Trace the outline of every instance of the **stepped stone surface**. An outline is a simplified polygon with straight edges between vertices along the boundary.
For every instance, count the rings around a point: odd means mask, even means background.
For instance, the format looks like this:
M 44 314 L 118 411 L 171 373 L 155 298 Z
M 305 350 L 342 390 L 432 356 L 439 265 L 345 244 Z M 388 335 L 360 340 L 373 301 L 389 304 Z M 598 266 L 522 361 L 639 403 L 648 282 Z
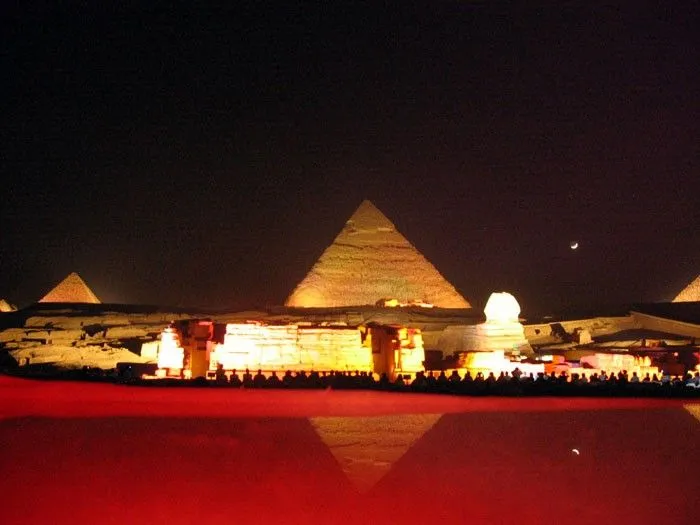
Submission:
M 286 301 L 286 306 L 319 307 L 373 305 L 381 299 L 390 298 L 402 301 L 420 300 L 444 308 L 470 308 L 470 304 L 396 228 L 392 222 L 369 201 L 365 200 L 349 219 L 342 230 Z
M 74 272 L 69 275 L 39 301 L 43 303 L 85 303 L 100 304 L 101 302 L 84 281 L 77 273 Z
M 700 301 L 700 276 L 699 276 L 693 281 L 676 296 L 673 300 L 673 302 L 691 302 Z

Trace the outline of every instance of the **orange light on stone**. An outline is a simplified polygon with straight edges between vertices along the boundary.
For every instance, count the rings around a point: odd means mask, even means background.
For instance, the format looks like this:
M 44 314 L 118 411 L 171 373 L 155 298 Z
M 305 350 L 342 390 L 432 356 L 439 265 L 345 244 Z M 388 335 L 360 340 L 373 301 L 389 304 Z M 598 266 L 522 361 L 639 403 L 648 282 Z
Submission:
M 158 354 L 158 369 L 182 369 L 184 364 L 184 349 L 180 346 L 178 334 L 173 328 L 169 327 L 162 331 Z
M 631 377 L 635 371 L 640 378 L 644 377 L 647 373 L 651 376 L 656 375 L 660 375 L 661 371 L 656 367 L 652 365 L 650 357 L 646 356 L 635 356 L 627 354 L 617 354 L 595 353 L 595 354 L 581 357 L 580 362 L 583 367 L 584 364 L 590 368 L 580 370 L 572 369 L 573 372 L 583 372 L 589 375 L 602 372 L 618 374 L 624 371 Z
M 399 349 L 399 358 L 397 361 L 398 371 L 406 373 L 413 373 L 424 370 L 425 353 L 421 331 L 414 328 L 401 328 L 398 332 L 400 348 Z
M 259 369 L 266 370 L 350 370 L 371 371 L 373 363 L 371 349 L 362 344 L 362 334 L 359 329 L 342 327 L 311 327 L 294 325 L 264 325 L 260 323 L 229 323 L 226 327 L 226 332 L 223 343 L 216 346 L 210 357 L 209 370 L 216 370 L 220 364 L 225 370 Z
M 511 373 L 517 368 L 524 374 L 531 374 L 535 375 L 545 372 L 545 365 L 541 363 L 525 363 L 511 360 L 507 358 L 504 350 L 498 350 L 494 351 L 488 351 L 466 352 L 460 353 L 461 362 L 458 370 L 468 370 L 473 374 L 480 372 L 486 375 L 491 372 L 498 374 L 501 372 L 507 372 Z

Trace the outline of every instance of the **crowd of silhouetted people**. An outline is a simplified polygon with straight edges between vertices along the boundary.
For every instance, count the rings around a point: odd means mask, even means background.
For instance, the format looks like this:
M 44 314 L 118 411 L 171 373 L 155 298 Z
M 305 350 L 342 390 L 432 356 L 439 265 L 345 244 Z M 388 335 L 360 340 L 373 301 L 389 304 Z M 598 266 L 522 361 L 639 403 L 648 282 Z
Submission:
M 616 374 L 603 372 L 590 374 L 582 373 L 552 373 L 524 374 L 518 368 L 512 372 L 486 373 L 479 372 L 475 374 L 454 370 L 448 373 L 441 371 L 418 372 L 414 375 L 398 374 L 392 379 L 385 373 L 377 378 L 373 374 L 361 371 L 348 372 L 344 371 L 318 372 L 293 371 L 264 373 L 260 370 L 253 372 L 249 370 L 227 372 L 219 368 L 212 384 L 237 388 L 333 389 L 344 390 L 357 389 L 405 392 L 475 395 L 582 395 L 683 396 L 700 397 L 700 374 L 696 373 L 683 376 L 653 375 L 647 374 L 641 377 L 635 372 L 628 374 L 626 370 Z
M 694 372 L 679 376 L 648 374 L 641 376 L 634 372 L 621 371 L 617 373 L 596 372 L 588 373 L 583 369 L 576 373 L 523 373 L 517 368 L 511 372 L 487 373 L 460 370 L 419 372 L 415 374 L 377 375 L 364 371 L 301 371 L 269 372 L 245 370 L 226 371 L 220 367 L 207 378 L 201 377 L 188 380 L 173 377 L 162 379 L 142 379 L 136 364 L 111 370 L 86 367 L 75 370 L 61 370 L 43 367 L 22 367 L 4 372 L 40 378 L 99 381 L 155 386 L 199 386 L 252 389 L 307 389 L 366 390 L 484 396 L 489 395 L 524 396 L 558 395 L 567 396 L 633 396 L 700 397 L 700 373 Z

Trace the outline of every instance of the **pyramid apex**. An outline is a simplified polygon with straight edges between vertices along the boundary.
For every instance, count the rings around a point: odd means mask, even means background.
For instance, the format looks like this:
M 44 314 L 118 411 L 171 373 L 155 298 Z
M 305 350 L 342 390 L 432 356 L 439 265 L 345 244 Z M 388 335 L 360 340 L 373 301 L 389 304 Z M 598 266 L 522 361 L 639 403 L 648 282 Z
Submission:
M 396 229 L 393 223 L 370 201 L 365 199 L 346 222 L 346 228 L 359 232 L 395 231 Z
M 77 272 L 72 272 L 42 298 L 38 302 L 59 303 L 85 303 L 98 304 L 101 302 L 84 281 Z
M 700 274 L 685 288 L 673 299 L 673 302 L 689 302 L 700 301 Z

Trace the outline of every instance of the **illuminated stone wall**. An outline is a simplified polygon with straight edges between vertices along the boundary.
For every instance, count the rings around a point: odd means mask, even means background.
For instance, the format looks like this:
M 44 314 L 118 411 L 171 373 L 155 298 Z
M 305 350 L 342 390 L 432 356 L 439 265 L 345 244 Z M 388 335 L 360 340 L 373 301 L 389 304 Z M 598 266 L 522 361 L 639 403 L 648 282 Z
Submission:
M 585 364 L 594 369 L 605 370 L 609 373 L 613 372 L 617 373 L 626 370 L 631 374 L 635 370 L 638 374 L 641 373 L 659 374 L 659 369 L 651 366 L 651 360 L 648 356 L 642 357 L 625 354 L 616 354 L 596 353 L 592 355 L 581 357 L 580 361 L 581 365 Z
M 260 323 L 228 323 L 224 343 L 216 345 L 210 360 L 210 370 L 215 370 L 220 363 L 225 370 L 259 369 L 268 370 L 349 370 L 372 371 L 371 348 L 363 347 L 360 330 L 356 329 L 333 327 L 307 327 L 295 325 L 264 325 Z
M 671 319 L 667 319 L 637 312 L 632 312 L 632 317 L 636 319 L 638 323 L 646 329 L 672 334 L 676 334 L 693 338 L 700 338 L 700 325 L 688 323 Z
M 420 330 L 414 329 L 403 328 L 398 331 L 400 346 L 400 357 L 397 361 L 397 367 L 395 371 L 405 373 L 413 373 L 424 370 L 425 353 L 422 336 Z
M 181 370 L 184 366 L 184 350 L 180 345 L 177 333 L 173 328 L 166 328 L 162 334 L 158 352 L 158 369 Z
M 458 354 L 457 370 L 462 371 L 469 371 L 473 376 L 480 372 L 487 376 L 491 372 L 497 375 L 501 372 L 507 372 L 511 373 L 517 368 L 522 374 L 526 375 L 532 373 L 534 377 L 539 373 L 544 373 L 546 366 L 542 363 L 524 363 L 511 361 L 505 356 L 505 352 L 501 350 L 496 351 L 474 352 L 463 352 Z
M 552 324 L 559 324 L 565 332 L 573 336 L 578 332 L 584 330 L 588 332 L 593 338 L 627 330 L 632 330 L 637 328 L 641 328 L 641 324 L 631 316 L 622 316 L 620 317 L 598 317 L 587 319 L 572 320 L 555 323 L 548 323 L 528 324 L 524 326 L 524 333 L 530 344 L 545 344 L 557 342 L 558 338 L 552 334 Z
M 558 374 L 565 372 L 570 376 L 573 374 L 585 374 L 588 379 L 595 374 L 600 376 L 603 372 L 616 375 L 624 371 L 631 377 L 636 372 L 640 380 L 648 373 L 651 377 L 655 374 L 661 378 L 661 371 L 656 367 L 651 365 L 651 359 L 647 356 L 643 357 L 624 354 L 595 353 L 595 354 L 581 357 L 580 362 L 577 367 L 575 363 L 566 362 L 562 356 L 555 356 L 552 362 L 545 365 L 545 372 L 548 373 L 554 372 Z

